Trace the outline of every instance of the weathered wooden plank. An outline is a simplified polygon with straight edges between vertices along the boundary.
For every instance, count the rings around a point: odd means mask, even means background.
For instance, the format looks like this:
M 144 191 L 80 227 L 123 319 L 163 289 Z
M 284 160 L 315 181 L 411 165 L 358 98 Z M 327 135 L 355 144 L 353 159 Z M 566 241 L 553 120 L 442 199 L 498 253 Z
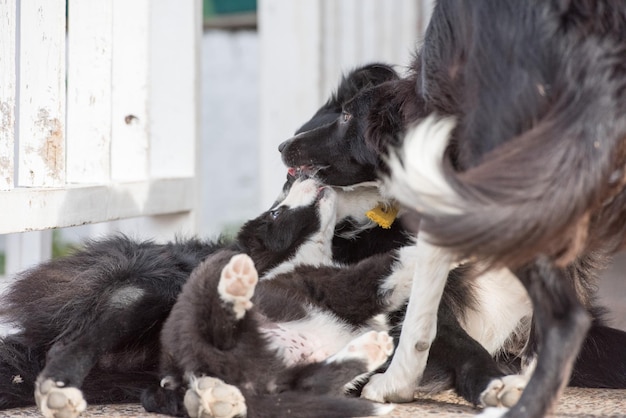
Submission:
M 150 42 L 150 173 L 152 177 L 194 176 L 196 168 L 196 151 L 199 139 L 200 67 L 200 44 L 202 24 L 200 17 L 201 3 L 197 0 L 160 0 L 151 2 Z M 174 150 L 171 143 L 176 143 Z
M 45 187 L 63 185 L 65 181 L 65 7 L 65 0 L 30 0 L 20 2 L 20 43 L 19 54 L 20 60 L 19 73 L 19 140 L 18 185 L 28 187 Z
M 111 113 L 112 26 L 112 0 L 70 0 L 68 7 L 68 84 L 67 111 L 67 183 L 100 183 L 109 181 L 110 169 Z
M 149 36 L 150 0 L 113 0 L 113 33 L 112 70 L 112 127 L 111 150 L 111 178 L 115 181 L 133 181 L 147 179 L 149 171 L 149 131 L 150 127 L 149 94 Z
M 16 24 L 17 17 L 16 12 L 16 0 L 0 0 L 0 190 L 7 190 L 14 187 L 14 153 L 16 78 L 15 68 Z
M 3 215 L 0 219 L 0 234 L 78 225 L 95 222 L 100 222 L 132 217 L 187 212 L 195 208 L 196 198 L 193 178 L 180 178 L 102 185 L 59 188 L 32 189 L 18 188 L 8 191 L 0 192 L 0 211 Z

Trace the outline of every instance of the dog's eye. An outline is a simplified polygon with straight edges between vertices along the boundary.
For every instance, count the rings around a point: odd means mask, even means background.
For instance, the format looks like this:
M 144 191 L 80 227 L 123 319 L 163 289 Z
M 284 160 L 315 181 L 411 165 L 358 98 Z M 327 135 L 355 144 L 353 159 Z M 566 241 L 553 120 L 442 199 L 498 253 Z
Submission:
M 283 207 L 279 207 L 277 208 L 272 210 L 271 209 L 269 213 L 270 217 L 274 220 L 278 218 L 283 211 Z
M 349 113 L 344 111 L 342 114 L 342 120 L 343 122 L 347 122 L 351 119 L 352 115 Z

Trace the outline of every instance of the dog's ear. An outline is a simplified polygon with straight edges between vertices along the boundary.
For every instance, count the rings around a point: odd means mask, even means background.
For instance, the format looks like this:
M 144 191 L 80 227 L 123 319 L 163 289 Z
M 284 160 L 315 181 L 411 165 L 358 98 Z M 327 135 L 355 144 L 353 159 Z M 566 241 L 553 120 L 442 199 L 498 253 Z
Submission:
M 380 63 L 373 63 L 375 64 L 370 64 L 354 69 L 346 78 L 351 81 L 354 86 L 360 90 L 367 87 L 372 87 L 383 83 L 383 82 L 400 79 L 397 73 L 391 66 Z
M 397 73 L 390 65 L 379 63 L 374 63 L 359 67 L 351 71 L 348 75 L 344 76 L 337 90 L 335 101 L 343 104 L 352 99 L 363 89 L 376 86 L 385 82 L 400 79 Z
M 377 155 L 386 154 L 390 145 L 396 145 L 404 129 L 402 111 L 400 102 L 394 100 L 395 89 L 385 88 L 388 86 L 382 86 L 372 90 L 373 96 L 373 100 L 367 116 L 367 123 L 365 133 L 365 141 L 367 146 L 374 151 Z

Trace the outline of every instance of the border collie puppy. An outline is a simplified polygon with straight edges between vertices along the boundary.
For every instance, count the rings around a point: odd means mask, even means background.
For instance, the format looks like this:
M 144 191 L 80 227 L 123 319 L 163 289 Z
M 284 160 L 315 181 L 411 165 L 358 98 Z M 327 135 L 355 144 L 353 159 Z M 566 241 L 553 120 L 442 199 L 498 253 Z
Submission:
M 211 254 L 226 249 L 250 255 L 259 273 L 266 274 L 289 261 L 315 266 L 331 257 L 330 243 L 327 249 L 309 240 L 323 228 L 317 222 L 303 222 L 295 216 L 280 216 L 294 198 L 291 193 L 283 196 L 279 205 L 243 226 L 234 243 L 187 240 L 161 245 L 150 242 L 136 242 L 122 236 L 91 242 L 73 255 L 43 263 L 19 275 L 1 303 L 3 320 L 14 325 L 19 331 L 0 340 L 0 408 L 4 409 L 33 404 L 33 391 L 39 408 L 47 418 L 57 414 L 76 416 L 85 409 L 86 402 L 104 403 L 138 401 L 142 390 L 157 380 L 160 351 L 159 336 L 162 326 L 192 270 Z M 316 209 L 312 205 L 298 209 L 304 215 L 315 218 Z M 332 229 L 324 228 L 325 233 L 330 234 L 326 241 L 330 241 Z M 294 260 L 296 248 L 300 250 L 298 258 Z M 304 251 L 308 244 L 312 251 Z
M 348 185 L 352 182 L 376 180 L 377 171 L 384 167 L 383 160 L 387 147 L 398 143 L 410 121 L 427 114 L 427 104 L 419 91 L 420 62 L 419 58 L 414 66 L 412 75 L 401 80 L 390 67 L 380 64 L 359 68 L 343 79 L 337 92 L 303 128 L 295 137 L 280 145 L 284 163 L 295 172 L 314 172 L 327 183 Z M 526 293 L 511 273 L 505 269 L 477 276 L 466 271 L 464 281 L 472 280 L 485 285 L 476 284 L 480 298 L 473 306 L 462 306 L 454 313 L 467 331 L 494 355 L 503 350 L 518 355 L 529 337 L 531 312 Z M 594 304 L 595 282 L 598 264 L 589 259 L 571 266 L 572 278 L 577 284 L 578 296 L 595 319 L 572 375 L 571 384 L 586 387 L 605 387 L 626 388 L 626 365 L 623 354 L 626 333 L 602 325 L 601 316 L 602 310 Z M 516 400 L 526 380 L 517 378 L 507 386 L 498 381 L 493 384 L 504 388 L 498 395 L 497 404 L 511 406 Z M 396 380 L 403 391 L 402 397 L 392 391 L 378 399 L 413 400 L 414 385 L 403 378 Z M 360 89 L 354 87 L 353 75 L 362 81 L 370 71 L 376 74 L 368 83 L 359 82 Z M 409 359 L 405 362 L 398 361 L 395 366 L 400 374 L 414 363 Z M 452 90 L 441 94 L 442 109 L 446 109 L 444 99 L 452 100 Z M 416 364 L 417 373 L 404 373 L 419 382 L 421 365 Z M 354 166 L 360 164 L 369 167 L 369 176 Z M 485 388 L 485 379 L 466 385 Z M 443 260 L 444 266 L 437 274 L 447 274 L 446 266 L 454 263 Z M 461 351 L 455 350 L 448 358 L 465 357 Z M 525 351 L 530 356 L 536 348 L 531 343 Z M 408 348 L 406 356 L 411 357 L 414 350 Z M 438 337 L 443 332 L 439 326 Z M 381 77 L 380 73 L 386 73 L 387 77 Z M 599 353 L 595 347 L 603 347 Z M 431 358 L 437 351 L 431 350 Z
M 569 378 L 592 321 L 588 311 L 596 267 L 625 245 L 626 230 L 626 3 L 600 0 L 458 1 L 438 1 L 427 31 L 414 79 L 427 115 L 406 136 L 401 146 L 390 153 L 387 183 L 391 194 L 404 204 L 420 213 L 420 244 L 443 264 L 471 257 L 491 269 L 510 268 L 527 290 L 534 306 L 534 331 L 528 348 L 537 353 L 534 372 L 519 402 L 508 411 L 507 416 L 540 417 L 548 413 Z M 399 346 L 387 374 L 373 377 L 365 391 L 370 399 L 395 399 L 397 393 L 410 389 L 425 364 L 425 354 L 437 328 L 433 320 L 418 327 L 404 327 Z M 439 297 L 446 281 L 446 272 L 434 272 L 414 287 L 405 324 L 417 317 L 435 317 Z M 624 354 L 614 359 L 613 370 L 624 375 L 626 370 Z M 426 348 L 419 357 L 414 355 L 417 346 Z M 422 286 L 431 289 L 431 294 L 419 293 Z M 406 374 L 407 365 L 414 373 Z
M 368 416 L 390 410 L 361 399 L 346 398 L 344 392 L 383 364 L 393 350 L 393 341 L 377 316 L 396 310 L 404 304 L 410 287 L 413 265 L 412 246 L 393 254 L 377 255 L 350 267 L 337 266 L 332 261 L 331 244 L 336 218 L 336 194 L 330 187 L 323 187 L 313 179 L 295 180 L 286 199 L 266 215 L 271 224 L 281 222 L 280 228 L 268 227 L 260 237 L 272 248 L 276 245 L 291 247 L 295 254 L 290 260 L 270 270 L 255 267 L 256 259 L 232 249 L 222 250 L 210 256 L 192 272 L 163 328 L 161 365 L 162 387 L 145 393 L 143 403 L 149 411 L 180 415 L 181 391 L 185 391 L 184 408 L 191 417 L 211 416 L 228 417 L 243 415 L 250 417 L 287 416 L 320 417 Z M 306 225 L 318 231 L 303 241 L 295 234 L 285 234 L 285 228 Z M 266 223 L 268 219 L 257 219 L 251 223 Z

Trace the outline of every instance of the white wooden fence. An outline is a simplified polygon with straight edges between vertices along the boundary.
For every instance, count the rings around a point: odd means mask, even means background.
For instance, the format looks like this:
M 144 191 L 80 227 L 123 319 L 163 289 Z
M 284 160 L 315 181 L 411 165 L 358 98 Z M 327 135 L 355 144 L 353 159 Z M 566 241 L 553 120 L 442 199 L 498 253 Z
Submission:
M 199 53 L 201 29 L 201 0 L 69 0 L 66 7 L 66 0 L 0 0 L 0 235 L 152 215 L 162 234 L 171 238 L 172 232 L 189 233 L 195 231 L 196 186 L 196 151 L 199 133 Z M 50 234 L 35 233 L 10 235 L 7 273 L 46 256 Z M 41 252 L 24 242 L 42 240 Z
M 8 234 L 7 274 L 50 256 L 50 228 L 131 218 L 142 220 L 124 225 L 124 232 L 171 239 L 175 233 L 187 234 L 197 232 L 198 199 L 203 194 L 198 173 L 199 101 L 199 57 L 201 26 L 201 0 L 69 0 L 66 11 L 66 0 L 0 0 L 0 234 Z M 429 17 L 432 0 L 258 0 L 259 43 L 259 137 L 259 159 L 260 211 L 272 203 L 286 175 L 276 148 L 319 107 L 337 83 L 341 73 L 364 62 L 377 61 L 406 65 Z

